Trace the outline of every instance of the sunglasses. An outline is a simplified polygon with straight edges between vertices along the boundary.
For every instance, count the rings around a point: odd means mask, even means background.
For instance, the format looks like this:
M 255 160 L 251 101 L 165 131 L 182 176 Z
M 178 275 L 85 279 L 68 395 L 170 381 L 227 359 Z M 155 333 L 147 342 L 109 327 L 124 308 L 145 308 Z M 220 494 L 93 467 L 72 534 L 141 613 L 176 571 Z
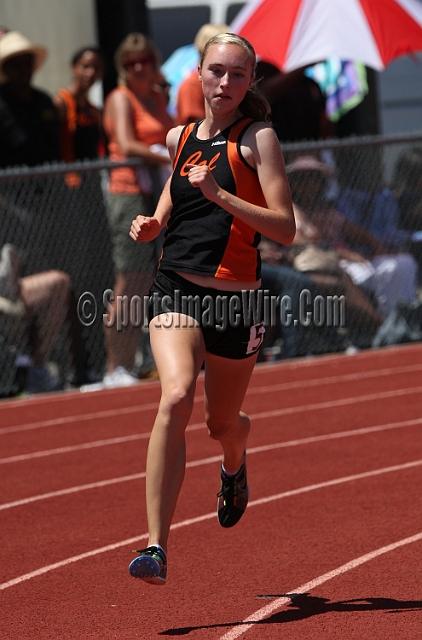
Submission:
M 141 65 L 149 64 L 153 63 L 153 57 L 151 56 L 146 56 L 142 58 L 138 58 L 134 60 L 129 60 L 124 63 L 124 68 L 128 70 L 134 67 L 138 64 L 143 64 Z

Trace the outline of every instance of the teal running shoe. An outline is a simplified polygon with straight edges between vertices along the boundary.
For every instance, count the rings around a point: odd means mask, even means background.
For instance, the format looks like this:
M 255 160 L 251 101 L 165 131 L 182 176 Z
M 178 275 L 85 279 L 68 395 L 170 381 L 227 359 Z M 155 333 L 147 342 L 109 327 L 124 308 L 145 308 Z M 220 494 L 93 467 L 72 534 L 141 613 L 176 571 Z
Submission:
M 165 552 L 160 547 L 152 545 L 145 549 L 135 551 L 135 552 L 141 554 L 131 562 L 129 566 L 130 576 L 141 579 L 149 583 L 159 585 L 163 585 L 166 583 L 167 569 L 167 561 Z

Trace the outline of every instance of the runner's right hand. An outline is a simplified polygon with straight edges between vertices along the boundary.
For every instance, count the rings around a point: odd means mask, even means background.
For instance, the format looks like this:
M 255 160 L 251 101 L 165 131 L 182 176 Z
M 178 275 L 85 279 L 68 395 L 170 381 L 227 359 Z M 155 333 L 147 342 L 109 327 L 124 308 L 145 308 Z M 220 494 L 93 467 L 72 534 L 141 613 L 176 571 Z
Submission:
M 137 242 L 148 242 L 157 238 L 161 231 L 161 227 L 157 219 L 153 217 L 137 216 L 135 220 L 133 220 L 129 234 L 132 239 Z

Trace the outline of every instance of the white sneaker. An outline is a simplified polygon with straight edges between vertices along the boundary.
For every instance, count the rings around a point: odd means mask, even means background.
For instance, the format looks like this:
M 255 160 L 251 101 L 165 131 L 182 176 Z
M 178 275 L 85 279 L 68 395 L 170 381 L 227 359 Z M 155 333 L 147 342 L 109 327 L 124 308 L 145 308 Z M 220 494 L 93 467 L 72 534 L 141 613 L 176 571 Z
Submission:
M 138 383 L 140 381 L 130 373 L 122 366 L 118 366 L 112 373 L 108 373 L 104 376 L 103 381 L 103 387 L 106 388 L 124 387 L 133 385 Z
M 105 374 L 102 381 L 97 383 L 83 385 L 78 389 L 82 392 L 90 392 L 114 388 L 131 386 L 138 383 L 140 379 L 129 373 L 123 366 L 119 366 L 111 373 Z

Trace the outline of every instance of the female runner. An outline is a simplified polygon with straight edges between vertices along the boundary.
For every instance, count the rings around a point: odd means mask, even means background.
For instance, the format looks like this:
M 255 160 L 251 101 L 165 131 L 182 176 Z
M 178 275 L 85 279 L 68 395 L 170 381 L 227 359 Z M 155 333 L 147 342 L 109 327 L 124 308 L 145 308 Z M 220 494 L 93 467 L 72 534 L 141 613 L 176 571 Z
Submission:
M 206 422 L 210 437 L 220 442 L 222 448 L 221 481 L 217 510 L 220 526 L 230 527 L 237 523 L 247 507 L 249 491 L 247 483 L 245 452 L 250 426 L 249 418 L 241 409 L 265 329 L 258 308 L 255 316 L 248 314 L 246 300 L 257 303 L 260 284 L 260 262 L 258 248 L 260 233 L 288 246 L 295 236 L 294 216 L 281 148 L 273 129 L 268 123 L 269 106 L 254 86 L 255 53 L 249 42 L 237 35 L 226 33 L 211 38 L 204 49 L 198 70 L 205 101 L 205 118 L 197 123 L 174 128 L 167 134 L 167 144 L 173 163 L 173 174 L 165 186 L 153 217 L 138 216 L 132 223 L 130 235 L 137 242 L 151 241 L 167 226 L 158 273 L 150 291 L 150 326 L 151 344 L 162 387 L 162 394 L 148 449 L 146 472 L 146 492 L 149 535 L 148 547 L 139 551 L 129 568 L 130 574 L 153 584 L 164 584 L 166 580 L 168 535 L 184 476 L 186 459 L 185 432 L 192 410 L 197 376 L 205 362 L 204 394 Z

